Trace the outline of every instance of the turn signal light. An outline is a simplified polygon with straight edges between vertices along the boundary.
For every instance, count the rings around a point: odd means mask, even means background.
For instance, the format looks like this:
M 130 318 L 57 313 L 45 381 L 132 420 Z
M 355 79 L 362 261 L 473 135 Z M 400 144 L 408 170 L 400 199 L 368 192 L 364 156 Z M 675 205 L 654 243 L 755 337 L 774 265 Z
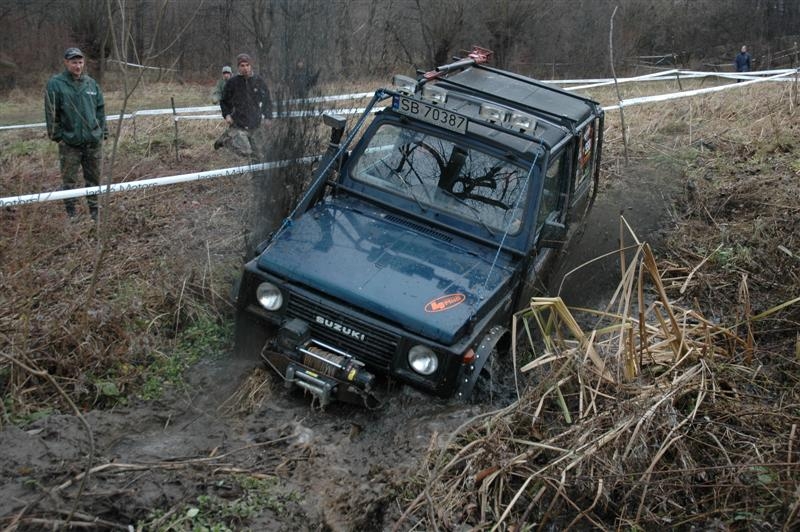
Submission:
M 474 362 L 476 359 L 476 354 L 473 349 L 469 348 L 464 354 L 462 358 L 462 363 L 466 365 L 466 364 L 470 364 Z

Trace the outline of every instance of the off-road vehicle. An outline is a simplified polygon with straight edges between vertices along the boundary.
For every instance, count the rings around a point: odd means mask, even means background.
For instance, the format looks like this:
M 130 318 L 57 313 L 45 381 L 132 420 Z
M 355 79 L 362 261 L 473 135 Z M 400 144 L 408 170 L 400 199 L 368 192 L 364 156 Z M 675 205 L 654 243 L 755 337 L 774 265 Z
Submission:
M 507 345 L 512 312 L 527 304 L 540 277 L 567 238 L 570 226 L 581 219 L 597 186 L 604 116 L 598 103 L 531 78 L 487 66 L 490 51 L 475 47 L 467 56 L 416 77 L 394 76 L 392 87 L 380 89 L 345 138 L 346 120 L 331 114 L 323 118 L 331 128 L 331 142 L 307 191 L 277 231 L 259 247 L 257 256 L 245 265 L 237 296 L 236 349 L 259 352 L 290 386 L 302 387 L 325 404 L 334 399 L 363 400 L 380 387 L 400 382 L 441 397 L 468 398 L 488 360 Z

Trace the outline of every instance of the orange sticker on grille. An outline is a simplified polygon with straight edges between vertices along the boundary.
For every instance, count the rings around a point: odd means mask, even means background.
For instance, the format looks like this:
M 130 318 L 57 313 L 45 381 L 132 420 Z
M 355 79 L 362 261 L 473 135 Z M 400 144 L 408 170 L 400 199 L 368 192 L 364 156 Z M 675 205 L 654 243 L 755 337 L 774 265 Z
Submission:
M 457 294 L 444 295 L 433 300 L 426 304 L 425 309 L 426 312 L 439 312 L 448 310 L 462 303 L 466 298 L 465 294 L 455 293 Z

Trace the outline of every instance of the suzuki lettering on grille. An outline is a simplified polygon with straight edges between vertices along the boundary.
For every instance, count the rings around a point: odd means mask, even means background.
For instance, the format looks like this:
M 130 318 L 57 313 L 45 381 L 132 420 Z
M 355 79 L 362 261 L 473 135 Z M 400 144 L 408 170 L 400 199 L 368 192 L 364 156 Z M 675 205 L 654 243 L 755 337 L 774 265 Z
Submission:
M 356 330 L 318 315 L 316 317 L 316 323 L 340 333 L 347 337 L 356 339 L 360 341 L 366 341 L 366 335 Z

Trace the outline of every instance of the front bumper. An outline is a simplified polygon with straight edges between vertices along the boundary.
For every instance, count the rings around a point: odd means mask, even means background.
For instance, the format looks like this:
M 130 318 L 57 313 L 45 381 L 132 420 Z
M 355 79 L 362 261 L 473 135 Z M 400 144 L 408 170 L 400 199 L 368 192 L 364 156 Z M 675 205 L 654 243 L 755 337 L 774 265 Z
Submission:
M 307 323 L 298 319 L 292 319 L 282 326 L 275 337 L 266 347 L 263 353 L 269 365 L 280 374 L 288 388 L 298 387 L 311 394 L 323 407 L 335 400 L 362 405 L 372 408 L 380 403 L 373 392 L 375 376 L 367 370 L 362 362 L 347 353 L 311 337 L 311 330 Z

